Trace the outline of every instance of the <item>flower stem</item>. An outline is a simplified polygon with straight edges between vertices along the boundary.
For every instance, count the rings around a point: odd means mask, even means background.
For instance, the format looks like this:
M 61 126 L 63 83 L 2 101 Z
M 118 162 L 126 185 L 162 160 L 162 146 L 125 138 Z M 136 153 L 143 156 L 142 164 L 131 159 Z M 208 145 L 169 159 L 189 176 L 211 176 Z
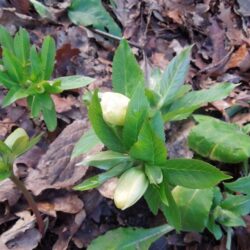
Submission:
M 45 229 L 44 221 L 43 220 L 39 211 L 37 207 L 37 205 L 33 197 L 29 191 L 26 188 L 22 181 L 20 181 L 12 172 L 12 174 L 10 177 L 10 178 L 12 181 L 23 194 L 33 212 L 36 218 L 39 230 L 42 235 L 44 235 Z

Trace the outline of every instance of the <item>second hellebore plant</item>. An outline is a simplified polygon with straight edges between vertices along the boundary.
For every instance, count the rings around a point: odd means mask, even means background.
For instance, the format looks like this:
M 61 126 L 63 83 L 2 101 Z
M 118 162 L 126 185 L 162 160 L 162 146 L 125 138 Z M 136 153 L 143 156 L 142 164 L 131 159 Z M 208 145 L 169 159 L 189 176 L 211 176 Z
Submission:
M 154 71 L 151 78 L 153 81 L 145 84 L 144 76 L 126 40 L 122 40 L 114 56 L 112 82 L 114 92 L 100 93 L 96 90 L 91 94 L 91 99 L 87 106 L 89 119 L 93 128 L 87 133 L 83 137 L 75 147 L 72 157 L 85 153 L 98 144 L 103 144 L 107 150 L 87 157 L 80 164 L 84 166 L 91 166 L 96 167 L 104 171 L 98 175 L 90 178 L 75 187 L 76 190 L 86 190 L 98 187 L 112 177 L 120 177 L 114 195 L 114 202 L 118 208 L 125 209 L 133 205 L 144 195 L 147 202 L 152 212 L 156 214 L 158 210 L 162 210 L 168 222 L 178 230 L 181 230 L 181 218 L 179 209 L 171 191 L 177 186 L 194 189 L 202 189 L 211 188 L 223 180 L 231 178 L 212 165 L 200 160 L 190 159 L 167 159 L 167 150 L 165 142 L 164 122 L 185 119 L 195 110 L 206 103 L 225 98 L 233 89 L 236 85 L 228 83 L 220 83 L 207 90 L 191 91 L 188 85 L 184 85 L 185 78 L 189 68 L 191 47 L 185 49 L 171 61 L 162 75 L 160 71 Z

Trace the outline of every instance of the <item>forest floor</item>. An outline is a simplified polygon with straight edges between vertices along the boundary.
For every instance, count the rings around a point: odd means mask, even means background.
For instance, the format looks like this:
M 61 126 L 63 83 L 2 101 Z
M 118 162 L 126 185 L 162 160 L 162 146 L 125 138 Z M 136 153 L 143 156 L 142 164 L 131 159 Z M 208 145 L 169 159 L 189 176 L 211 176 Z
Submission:
M 107 190 L 82 192 L 72 191 L 70 188 L 88 176 L 92 176 L 95 170 L 76 166 L 76 162 L 81 159 L 69 160 L 74 145 L 88 127 L 86 111 L 81 98 L 82 94 L 95 88 L 106 90 L 111 88 L 112 59 L 120 39 L 108 33 L 108 31 L 98 32 L 92 27 L 77 26 L 71 22 L 67 15 L 68 0 L 62 1 L 46 0 L 42 1 L 54 15 L 52 19 L 41 18 L 27 0 L 0 0 L 0 24 L 4 26 L 13 34 L 22 26 L 29 31 L 32 42 L 39 47 L 47 34 L 55 38 L 57 50 L 54 77 L 78 74 L 92 77 L 97 80 L 83 90 L 66 91 L 53 97 L 56 107 L 59 127 L 52 133 L 48 133 L 42 119 L 31 120 L 25 101 L 19 101 L 4 109 L 0 109 L 0 140 L 4 138 L 17 127 L 23 127 L 30 136 L 44 131 L 44 135 L 40 143 L 16 161 L 15 171 L 35 197 L 39 208 L 47 225 L 46 235 L 42 238 L 34 223 L 34 219 L 23 197 L 9 180 L 0 182 L 0 238 L 10 249 L 19 250 L 37 249 L 42 250 L 82 249 L 86 247 L 93 239 L 111 229 L 122 226 L 152 227 L 165 223 L 162 215 L 153 216 L 147 207 L 146 202 L 142 200 L 134 206 L 122 212 L 115 207 L 112 200 L 103 196 L 108 196 Z M 250 1 L 180 0 L 167 1 L 161 0 L 142 1 L 126 0 L 115 0 L 116 6 L 111 7 L 108 1 L 103 1 L 106 8 L 122 30 L 122 34 L 129 42 L 147 77 L 153 67 L 165 68 L 173 57 L 186 46 L 194 43 L 190 70 L 186 81 L 195 90 L 208 88 L 218 82 L 226 82 L 241 83 L 226 100 L 213 102 L 198 111 L 241 125 L 250 123 Z M 169 249 L 225 249 L 225 237 L 220 241 L 216 241 L 210 233 L 206 231 L 202 233 L 172 233 L 159 239 L 151 248 L 152 250 Z M 192 157 L 192 152 L 186 147 L 186 136 L 193 124 L 192 120 L 174 123 L 166 128 L 170 158 L 179 157 Z M 250 249 L 250 216 L 246 216 L 247 228 L 236 228 L 232 244 L 233 249 Z M 229 113 L 225 112 L 236 103 L 241 107 L 240 111 Z M 6 94 L 6 90 L 0 87 L 0 102 Z M 230 170 L 237 176 L 239 171 L 236 165 Z

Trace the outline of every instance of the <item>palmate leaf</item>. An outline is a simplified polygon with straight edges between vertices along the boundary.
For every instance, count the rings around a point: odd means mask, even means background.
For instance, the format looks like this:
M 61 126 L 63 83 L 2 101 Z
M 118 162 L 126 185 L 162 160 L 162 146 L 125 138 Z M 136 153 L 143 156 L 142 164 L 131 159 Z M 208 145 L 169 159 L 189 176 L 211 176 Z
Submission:
M 103 143 L 105 145 L 110 149 L 117 152 L 124 152 L 125 150 L 123 145 L 120 139 L 115 133 L 113 129 L 109 126 L 108 126 L 104 120 L 102 115 L 102 111 L 97 91 L 95 91 L 88 109 L 89 118 L 96 134 Z
M 241 129 L 236 125 L 223 122 L 222 121 L 213 119 L 208 121 L 202 122 L 191 130 L 191 132 L 188 137 L 188 143 L 190 148 L 199 154 L 205 157 L 227 163 L 238 163 L 244 161 L 250 157 L 250 137 L 241 131 Z
M 124 38 L 120 43 L 120 44 L 115 53 L 113 61 L 112 74 L 112 82 L 113 90 L 129 97 L 133 97 L 132 96 L 135 90 L 138 86 L 144 86 L 144 74 L 136 60 L 136 59 L 128 43 Z
M 116 250 L 120 249 L 127 250 L 148 250 L 151 244 L 163 235 L 171 232 L 174 228 L 168 225 L 164 225 L 157 227 L 148 229 L 140 228 L 119 228 L 108 232 L 104 235 L 97 238 L 88 246 L 87 250 L 98 250 L 103 249 Z
M 209 188 L 214 186 L 224 180 L 232 178 L 225 174 L 210 164 L 200 160 L 192 159 L 174 159 L 172 160 L 167 160 L 162 168 L 163 174 L 166 178 L 169 183 L 174 185 L 178 185 L 189 188 L 194 189 L 198 189 Z

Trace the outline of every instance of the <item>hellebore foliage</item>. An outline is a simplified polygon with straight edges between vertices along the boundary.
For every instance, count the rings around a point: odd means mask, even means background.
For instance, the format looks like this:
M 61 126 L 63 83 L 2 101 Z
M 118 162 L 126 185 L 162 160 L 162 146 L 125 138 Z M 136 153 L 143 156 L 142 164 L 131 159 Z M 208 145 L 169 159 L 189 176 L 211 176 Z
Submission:
M 119 177 L 114 199 L 116 205 L 121 209 L 125 209 L 134 204 L 144 195 L 152 212 L 156 214 L 159 209 L 163 211 L 169 224 L 179 230 L 193 228 L 199 231 L 205 227 L 209 211 L 212 205 L 213 187 L 220 182 L 232 178 L 210 164 L 200 160 L 190 159 L 167 159 L 167 150 L 165 142 L 164 123 L 167 122 L 186 118 L 195 110 L 208 102 L 223 99 L 234 89 L 235 85 L 230 83 L 219 83 L 210 89 L 190 92 L 190 88 L 184 84 L 190 61 L 191 47 L 187 47 L 170 62 L 163 74 L 159 70 L 153 72 L 150 83 L 146 87 L 143 73 L 126 40 L 122 40 L 114 56 L 112 77 L 114 93 L 99 93 L 96 89 L 90 96 L 88 107 L 88 115 L 94 132 L 99 139 L 96 144 L 102 143 L 107 147 L 106 151 L 88 157 L 80 164 L 84 166 L 92 166 L 106 171 L 83 182 L 75 187 L 76 190 L 87 190 L 99 186 L 113 176 Z M 188 227 L 189 221 L 184 222 L 183 211 L 189 213 L 193 212 L 192 208 L 196 209 L 199 202 L 203 203 L 203 208 L 200 214 L 200 222 L 196 221 Z M 88 143 L 89 137 L 84 136 L 74 150 L 79 155 L 84 142 Z M 195 192 L 195 198 L 189 208 L 185 203 L 192 195 L 188 191 Z M 122 99 L 129 98 L 128 106 L 115 97 L 119 94 Z M 81 150 L 86 153 L 86 145 Z M 124 110 L 126 106 L 126 114 L 124 120 Z
M 48 130 L 53 131 L 57 125 L 55 106 L 50 94 L 57 94 L 65 90 L 77 88 L 85 86 L 92 82 L 92 78 L 77 75 L 51 79 L 54 69 L 55 64 L 56 46 L 54 39 L 49 36 L 45 37 L 41 49 L 38 51 L 35 45 L 31 45 L 28 32 L 22 28 L 12 37 L 4 27 L 0 26 L 0 45 L 2 49 L 2 60 L 0 60 L 0 84 L 9 90 L 2 102 L 2 107 L 5 107 L 20 99 L 25 98 L 31 111 L 31 115 L 35 118 L 42 114 Z

